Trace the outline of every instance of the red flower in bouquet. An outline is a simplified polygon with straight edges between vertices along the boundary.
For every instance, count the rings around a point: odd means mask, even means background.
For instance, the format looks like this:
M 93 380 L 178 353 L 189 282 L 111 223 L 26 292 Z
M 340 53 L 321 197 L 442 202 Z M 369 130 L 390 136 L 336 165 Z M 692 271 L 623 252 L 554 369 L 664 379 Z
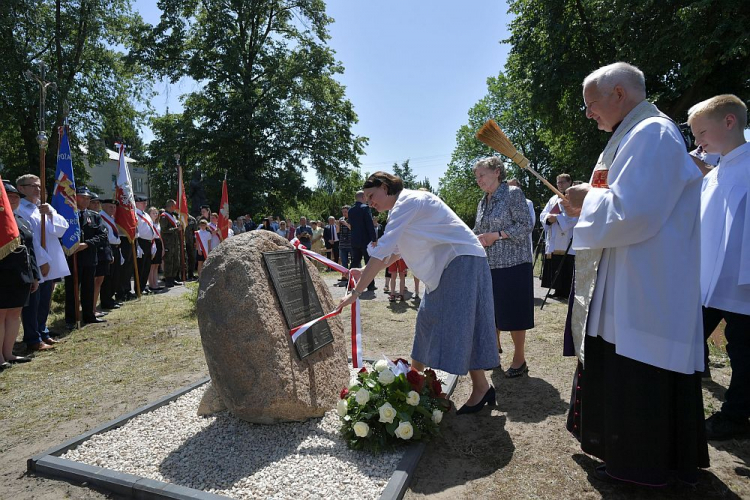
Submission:
M 406 375 L 407 380 L 411 386 L 413 390 L 417 392 L 417 393 L 421 393 L 424 386 L 425 381 L 425 377 L 420 374 L 416 371 L 410 370 Z
M 348 396 L 349 392 L 348 388 L 345 387 L 341 390 L 340 395 L 340 399 L 344 399 Z
M 366 367 L 362 367 L 360 371 L 357 373 L 365 373 L 365 374 L 369 372 L 367 371 Z
M 445 397 L 442 391 L 442 385 L 438 379 L 436 373 L 431 369 L 426 369 L 424 373 L 427 384 L 430 391 L 430 396 L 437 398 Z

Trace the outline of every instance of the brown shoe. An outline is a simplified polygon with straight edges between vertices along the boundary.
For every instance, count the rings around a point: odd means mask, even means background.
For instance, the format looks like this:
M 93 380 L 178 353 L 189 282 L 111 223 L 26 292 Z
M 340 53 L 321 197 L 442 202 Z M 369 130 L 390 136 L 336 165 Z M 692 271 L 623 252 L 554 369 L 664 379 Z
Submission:
M 49 345 L 51 345 L 59 343 L 60 341 L 55 339 L 51 337 L 48 338 L 44 339 L 43 338 L 43 342 Z
M 55 347 L 44 342 L 40 342 L 40 343 L 30 345 L 28 348 L 29 351 L 40 351 L 54 349 Z

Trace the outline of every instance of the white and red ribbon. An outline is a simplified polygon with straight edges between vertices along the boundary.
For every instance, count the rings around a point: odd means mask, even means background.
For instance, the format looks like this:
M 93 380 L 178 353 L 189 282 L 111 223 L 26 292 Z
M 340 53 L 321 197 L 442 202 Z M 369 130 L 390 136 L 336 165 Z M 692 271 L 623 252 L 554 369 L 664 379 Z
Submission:
M 360 368 L 362 365 L 362 349 L 360 309 L 359 299 L 356 299 L 351 308 L 351 324 L 352 364 L 353 368 Z M 351 276 L 348 269 L 333 261 L 321 255 L 308 250 L 297 238 L 293 238 L 290 242 L 296 249 L 304 255 L 344 274 L 349 275 L 348 289 L 353 289 L 356 284 Z M 336 316 L 340 314 L 342 310 L 335 310 L 320 317 L 292 329 L 290 334 L 294 343 L 299 336 L 319 321 L 325 320 Z

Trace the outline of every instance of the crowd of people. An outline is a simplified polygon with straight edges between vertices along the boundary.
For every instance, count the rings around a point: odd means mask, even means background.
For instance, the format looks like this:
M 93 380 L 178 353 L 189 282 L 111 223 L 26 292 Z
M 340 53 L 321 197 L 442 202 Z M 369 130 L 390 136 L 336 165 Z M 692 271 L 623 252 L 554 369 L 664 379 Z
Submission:
M 742 134 L 747 125 L 747 107 L 734 95 L 715 96 L 690 108 L 688 120 L 698 148 L 690 154 L 678 126 L 646 99 L 645 75 L 635 66 L 619 62 L 594 71 L 582 82 L 585 115 L 611 136 L 588 182 L 573 182 L 568 174 L 557 175 L 557 188 L 564 196 L 553 195 L 538 216 L 545 233 L 543 284 L 568 303 L 562 354 L 577 357 L 567 427 L 585 452 L 603 460 L 593 474 L 603 481 L 665 486 L 673 473 L 681 482 L 696 483 L 698 469 L 709 466 L 707 440 L 750 437 L 750 147 Z M 507 179 L 503 162 L 497 156 L 479 160 L 474 167 L 475 180 L 482 192 L 473 229 L 468 227 L 438 196 L 426 191 L 405 189 L 401 178 L 382 171 L 369 176 L 352 204 L 324 220 L 265 218 L 257 225 L 249 215 L 234 220 L 229 235 L 264 229 L 300 243 L 350 269 L 357 283 L 338 304 L 341 309 L 375 287 L 375 276 L 388 269 L 390 300 L 403 300 L 407 268 L 415 278 L 416 300 L 423 282 L 411 358 L 414 369 L 434 368 L 471 377 L 472 393 L 456 413 L 468 415 L 497 404 L 495 388 L 489 384 L 485 371 L 500 367 L 500 331 L 510 332 L 515 354 L 504 375 L 511 380 L 530 372 L 525 353 L 526 333 L 535 327 L 532 230 L 537 219 L 533 206 L 514 179 Z M 83 186 L 76 191 L 82 237 L 76 255 L 83 323 L 101 323 L 105 312 L 134 297 L 133 282 L 140 282 L 140 293 L 159 292 L 159 268 L 163 268 L 165 287 L 180 285 L 182 262 L 186 262 L 188 279 L 195 279 L 209 253 L 222 242 L 217 215 L 206 206 L 182 228 L 173 199 L 161 211 L 137 197 L 138 234 L 135 254 L 112 220 L 117 201 L 99 198 Z M 66 258 L 58 240 L 68 223 L 40 198 L 39 178 L 27 174 L 5 187 L 24 245 L 0 262 L 5 284 L 0 289 L 0 319 L 3 368 L 30 359 L 11 352 L 21 322 L 29 351 L 53 349 L 57 341 L 46 326 L 54 283 L 66 280 L 66 323 L 76 322 L 71 257 Z M 726 322 L 725 335 L 733 374 L 721 409 L 705 420 L 700 378 L 708 373 L 707 339 L 722 319 Z M 719 155 L 718 167 L 706 164 L 704 154 Z M 382 226 L 370 208 L 389 215 Z

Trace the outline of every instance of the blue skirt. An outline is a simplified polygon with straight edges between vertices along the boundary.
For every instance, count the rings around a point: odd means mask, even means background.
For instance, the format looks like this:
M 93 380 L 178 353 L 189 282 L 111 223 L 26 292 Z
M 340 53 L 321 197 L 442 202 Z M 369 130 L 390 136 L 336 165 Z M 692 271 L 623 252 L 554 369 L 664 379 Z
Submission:
M 491 270 L 494 301 L 495 323 L 498 330 L 505 331 L 511 331 L 528 330 L 534 328 L 534 291 L 532 263 L 524 263 L 512 267 L 495 269 Z
M 493 369 L 499 365 L 499 361 L 494 314 L 492 284 L 489 266 L 485 257 L 469 256 L 459 256 L 452 260 L 443 272 L 438 288 L 424 295 L 417 316 L 415 338 L 411 357 L 429 367 L 464 376 L 469 370 Z

